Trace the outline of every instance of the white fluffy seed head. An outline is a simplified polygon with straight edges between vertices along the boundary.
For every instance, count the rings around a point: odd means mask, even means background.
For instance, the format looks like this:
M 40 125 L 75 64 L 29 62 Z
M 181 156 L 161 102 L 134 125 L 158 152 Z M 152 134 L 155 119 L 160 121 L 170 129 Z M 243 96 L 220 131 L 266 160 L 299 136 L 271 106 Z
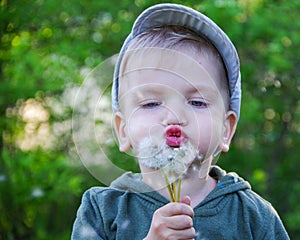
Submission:
M 200 160 L 198 152 L 196 148 L 188 141 L 183 142 L 178 148 L 173 148 L 169 146 L 163 141 L 159 141 L 155 139 L 149 137 L 144 139 L 139 145 L 137 156 L 139 163 L 146 167 L 155 169 L 159 169 L 163 168 L 164 172 L 169 175 L 169 173 L 181 176 L 185 174 L 190 166 L 194 160 L 198 161 Z

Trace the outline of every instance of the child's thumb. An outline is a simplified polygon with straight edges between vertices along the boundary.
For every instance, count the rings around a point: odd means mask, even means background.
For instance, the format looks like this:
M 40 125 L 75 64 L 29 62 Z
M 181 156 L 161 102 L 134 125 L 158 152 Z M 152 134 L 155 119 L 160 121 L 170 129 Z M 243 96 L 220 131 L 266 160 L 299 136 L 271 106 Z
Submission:
M 187 195 L 185 196 L 181 199 L 181 203 L 184 203 L 190 206 L 191 204 L 191 198 Z

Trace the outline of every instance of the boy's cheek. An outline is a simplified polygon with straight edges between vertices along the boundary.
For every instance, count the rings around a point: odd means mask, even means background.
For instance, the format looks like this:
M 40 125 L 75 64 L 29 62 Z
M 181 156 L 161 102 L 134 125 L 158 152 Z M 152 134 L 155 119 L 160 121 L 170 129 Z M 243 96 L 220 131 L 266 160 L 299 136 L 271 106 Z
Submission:
M 132 148 L 137 149 L 139 146 L 140 142 L 146 138 L 149 138 L 154 140 L 158 139 L 162 139 L 164 131 L 162 126 L 158 124 L 155 124 L 146 126 L 143 124 L 135 123 L 137 124 L 130 124 L 128 131 L 130 141 Z

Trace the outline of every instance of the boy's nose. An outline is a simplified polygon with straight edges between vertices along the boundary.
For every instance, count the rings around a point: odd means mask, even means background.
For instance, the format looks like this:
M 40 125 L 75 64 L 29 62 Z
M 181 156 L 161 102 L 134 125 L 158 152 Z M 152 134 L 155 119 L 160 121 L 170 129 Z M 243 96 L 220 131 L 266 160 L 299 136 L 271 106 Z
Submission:
M 167 110 L 166 108 L 165 114 L 163 120 L 163 125 L 167 126 L 170 125 L 179 125 L 183 126 L 187 124 L 186 116 L 185 115 L 183 111 L 177 109 L 176 111 L 170 108 L 168 108 Z

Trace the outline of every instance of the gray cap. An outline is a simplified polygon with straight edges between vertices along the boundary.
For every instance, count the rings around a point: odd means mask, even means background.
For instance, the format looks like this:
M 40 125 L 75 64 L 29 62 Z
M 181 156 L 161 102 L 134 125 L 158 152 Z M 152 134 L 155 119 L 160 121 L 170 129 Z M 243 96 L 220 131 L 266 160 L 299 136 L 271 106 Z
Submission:
M 234 111 L 239 119 L 241 100 L 241 79 L 239 58 L 236 49 L 231 41 L 225 33 L 210 19 L 201 13 L 191 8 L 177 4 L 157 4 L 147 9 L 143 12 L 140 15 L 136 20 L 133 26 L 132 31 L 125 40 L 122 47 L 116 64 L 112 89 L 112 107 L 114 112 L 119 111 L 118 96 L 118 82 L 120 65 L 124 54 L 130 41 L 139 35 L 154 28 L 169 25 L 186 27 L 186 28 L 206 37 L 216 48 L 219 52 L 223 60 L 226 67 L 230 93 L 230 109 Z

